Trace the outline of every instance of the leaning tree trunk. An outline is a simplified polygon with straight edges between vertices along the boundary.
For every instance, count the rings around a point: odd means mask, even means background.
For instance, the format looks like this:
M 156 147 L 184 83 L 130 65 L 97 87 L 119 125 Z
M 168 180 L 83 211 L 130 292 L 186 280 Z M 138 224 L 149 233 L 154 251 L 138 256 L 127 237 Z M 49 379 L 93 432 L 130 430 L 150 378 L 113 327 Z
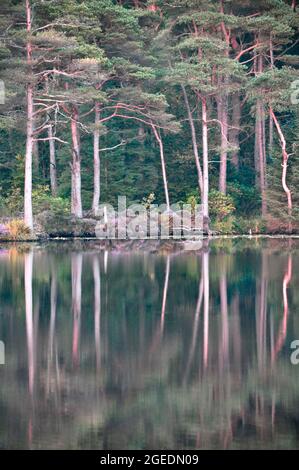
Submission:
M 293 205 L 291 191 L 287 183 L 287 172 L 289 155 L 286 149 L 286 141 L 280 125 L 272 108 L 270 108 L 270 114 L 276 127 L 278 134 L 282 151 L 282 186 L 285 193 L 286 193 L 288 206 L 289 228 L 290 232 L 292 228 L 292 223 L 291 221 Z
M 197 170 L 198 182 L 198 186 L 200 195 L 202 194 L 203 186 L 203 178 L 201 166 L 199 157 L 197 140 L 196 131 L 192 114 L 185 86 L 181 85 L 182 90 L 187 111 L 188 118 L 190 126 L 191 132 L 192 141 L 194 157 Z
M 53 129 L 52 125 L 49 125 L 48 131 L 49 145 L 50 167 L 50 179 L 51 193 L 53 197 L 57 197 L 57 174 L 56 161 L 55 142 L 53 136 Z
M 169 212 L 170 208 L 170 204 L 168 186 L 168 182 L 167 178 L 165 161 L 164 154 L 164 148 L 162 140 L 160 134 L 157 130 L 155 126 L 155 125 L 152 124 L 152 128 L 157 141 L 158 141 L 160 150 L 161 163 L 162 167 L 162 172 L 164 187 L 165 197 L 167 209 Z
M 83 214 L 82 210 L 81 191 L 81 167 L 80 148 L 79 135 L 78 124 L 78 120 L 79 116 L 77 107 L 74 107 L 72 117 L 71 123 L 72 145 L 72 162 L 71 166 L 72 176 L 72 183 L 71 206 L 71 214 L 78 218 L 82 218 Z
M 32 160 L 34 140 L 33 136 L 34 126 L 33 85 L 30 78 L 27 87 L 27 120 L 26 143 L 25 168 L 24 198 L 24 222 L 32 231 L 33 229 L 32 197 Z M 26 10 L 27 32 L 29 36 L 31 33 L 31 8 L 30 1 L 26 0 Z M 27 65 L 29 70 L 32 68 L 32 45 L 30 40 L 28 38 L 26 47 L 27 51 Z
M 97 216 L 99 211 L 100 191 L 100 155 L 99 142 L 100 132 L 99 128 L 100 114 L 100 110 L 99 103 L 95 103 L 95 118 L 94 141 L 94 150 L 93 148 L 94 154 L 94 188 L 93 197 L 92 210 L 94 215 Z
M 207 107 L 206 98 L 202 98 L 202 134 L 203 156 L 203 184 L 202 201 L 203 223 L 203 229 L 205 233 L 209 233 L 209 173 L 208 150 L 208 137 L 207 114 Z

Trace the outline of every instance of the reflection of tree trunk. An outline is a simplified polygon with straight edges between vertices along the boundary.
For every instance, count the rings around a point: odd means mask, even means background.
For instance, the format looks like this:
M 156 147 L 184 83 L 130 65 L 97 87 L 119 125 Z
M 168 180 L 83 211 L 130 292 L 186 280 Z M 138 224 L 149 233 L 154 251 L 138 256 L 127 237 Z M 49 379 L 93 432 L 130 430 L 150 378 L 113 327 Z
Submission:
M 25 254 L 24 274 L 25 284 L 25 298 L 26 320 L 27 345 L 28 355 L 28 368 L 29 386 L 29 390 L 31 395 L 33 394 L 34 382 L 35 371 L 34 364 L 34 342 L 33 319 L 33 306 L 32 287 L 33 265 L 33 252 L 31 251 Z
M 51 288 L 50 305 L 51 311 L 50 322 L 49 343 L 49 358 L 51 364 L 53 357 L 53 347 L 55 331 L 56 314 L 57 302 L 57 282 L 56 273 L 53 268 L 51 283 Z
M 165 279 L 164 283 L 163 296 L 161 314 L 161 321 L 160 325 L 161 331 L 161 336 L 162 336 L 164 331 L 165 317 L 166 305 L 168 290 L 169 281 L 170 265 L 170 258 L 171 257 L 167 256 L 166 266 Z
M 284 344 L 287 334 L 287 327 L 289 311 L 288 298 L 287 290 L 290 283 L 292 279 L 292 255 L 289 255 L 288 261 L 288 265 L 287 270 L 284 276 L 283 283 L 283 303 L 284 307 L 283 318 L 279 330 L 277 339 L 274 350 L 274 357 L 272 358 L 273 362 L 281 350 Z
M 149 356 L 150 356 L 156 351 L 157 347 L 160 343 L 163 336 L 165 323 L 165 315 L 167 299 L 169 283 L 170 267 L 170 259 L 169 254 L 167 257 L 164 284 L 162 302 L 161 312 L 160 323 L 155 333 L 154 333 L 152 342 L 149 349 Z
M 98 256 L 94 256 L 93 263 L 94 290 L 94 319 L 95 337 L 95 341 L 96 359 L 97 371 L 100 367 L 101 355 L 101 346 L 100 329 L 101 307 L 101 289 L 100 266 Z
M 222 338 L 221 345 L 222 343 L 221 354 L 221 360 L 222 364 L 228 364 L 229 340 L 229 336 L 228 313 L 227 290 L 227 281 L 225 269 L 221 274 L 219 286 L 220 292 L 221 311 L 222 327 Z
M 241 359 L 242 361 L 241 352 L 241 344 L 240 321 L 240 303 L 239 294 L 236 294 L 232 302 L 232 315 L 233 317 L 232 334 L 233 350 L 235 366 L 237 371 L 239 376 L 241 372 Z
M 72 264 L 72 301 L 73 323 L 73 339 L 72 354 L 74 366 L 79 364 L 79 344 L 80 338 L 81 316 L 81 301 L 82 279 L 82 253 L 73 253 L 71 262 Z
M 203 349 L 203 362 L 205 369 L 208 365 L 209 343 L 209 252 L 204 252 L 202 256 L 203 260 L 203 271 L 204 293 L 204 326 Z
M 267 275 L 268 277 L 267 268 L 267 263 L 266 256 L 263 252 L 262 257 L 262 262 L 261 273 L 260 286 L 257 282 L 257 289 L 260 289 L 260 291 L 256 298 L 256 319 L 257 341 L 257 350 L 258 366 L 260 373 L 264 370 L 266 363 L 266 343 L 267 339 L 266 332 L 267 310 Z
M 203 295 L 203 289 L 204 285 L 203 278 L 203 268 L 202 270 L 201 278 L 200 280 L 198 293 L 198 297 L 194 320 L 193 325 L 193 331 L 189 354 L 188 361 L 184 378 L 184 383 L 186 383 L 188 378 L 189 373 L 192 363 L 195 351 L 198 333 L 199 324 L 200 312 L 202 303 Z

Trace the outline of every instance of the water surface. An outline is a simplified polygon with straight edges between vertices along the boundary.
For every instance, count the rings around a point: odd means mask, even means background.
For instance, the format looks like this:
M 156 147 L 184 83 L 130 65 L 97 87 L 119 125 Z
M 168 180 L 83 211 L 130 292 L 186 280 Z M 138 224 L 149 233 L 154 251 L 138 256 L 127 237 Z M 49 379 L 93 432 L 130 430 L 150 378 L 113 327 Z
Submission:
M 6 364 L 0 366 L 0 447 L 6 449 L 194 449 L 299 448 L 299 366 L 290 364 L 291 342 L 299 337 L 299 240 L 242 240 L 214 241 L 204 252 L 166 253 L 119 253 L 96 250 L 87 243 L 52 243 L 46 246 L 0 245 L 0 338 L 6 346 Z

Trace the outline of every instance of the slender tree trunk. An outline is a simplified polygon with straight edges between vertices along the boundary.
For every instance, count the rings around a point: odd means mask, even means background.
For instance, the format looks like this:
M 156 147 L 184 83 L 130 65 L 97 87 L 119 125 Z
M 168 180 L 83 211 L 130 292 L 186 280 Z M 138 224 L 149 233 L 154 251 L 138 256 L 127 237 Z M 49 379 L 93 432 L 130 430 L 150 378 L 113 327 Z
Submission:
M 255 164 L 258 175 L 257 181 L 260 189 L 262 202 L 262 215 L 264 218 L 267 214 L 267 202 L 266 189 L 267 185 L 266 180 L 266 160 L 265 127 L 265 113 L 264 106 L 261 100 L 257 100 L 256 107 L 256 127 L 255 150 Z M 260 74 L 263 73 L 263 58 L 261 55 L 257 60 L 257 67 L 256 74 Z
M 206 98 L 202 98 L 202 134 L 203 156 L 203 187 L 202 200 L 203 222 L 203 229 L 205 233 L 209 233 L 209 173 L 208 150 L 208 136 L 207 113 L 207 107 Z
M 34 118 L 33 114 L 34 110 L 33 101 L 33 90 L 32 77 L 30 77 L 27 87 L 27 120 L 26 143 L 25 168 L 24 204 L 24 223 L 33 231 L 32 195 L 32 166 L 33 146 L 34 142 L 33 138 L 34 122 Z M 27 54 L 27 60 L 28 72 L 29 75 L 32 68 L 32 45 L 30 40 L 28 37 L 26 46 Z M 30 1 L 26 0 L 26 12 L 27 32 L 29 36 L 31 33 L 31 8 Z
M 72 192 L 71 211 L 74 216 L 78 218 L 82 218 L 83 214 L 82 210 L 81 191 L 81 169 L 80 146 L 79 138 L 78 121 L 79 116 L 77 107 L 74 106 L 71 123 L 72 145 L 72 163 L 71 167 L 72 173 Z
M 55 142 L 53 138 L 53 128 L 51 124 L 48 129 L 49 146 L 50 166 L 50 179 L 51 193 L 53 197 L 57 197 L 57 176 L 56 157 L 55 146 Z
M 202 194 L 203 186 L 203 178 L 201 166 L 199 157 L 197 139 L 195 126 L 189 102 L 188 97 L 185 86 L 181 85 L 182 90 L 187 111 L 188 118 L 190 126 L 191 132 L 192 142 L 195 161 L 197 170 L 198 180 L 198 184 L 200 195 Z
M 160 150 L 161 163 L 162 167 L 162 171 L 164 187 L 165 197 L 167 209 L 169 212 L 170 208 L 169 194 L 168 187 L 168 183 L 167 178 L 165 161 L 164 154 L 164 149 L 162 139 L 159 132 L 158 132 L 156 127 L 152 124 L 152 128 L 157 141 L 158 141 Z
M 269 154 L 272 155 L 273 148 L 274 134 L 274 126 L 273 119 L 271 115 L 269 115 Z M 273 48 L 272 33 L 270 33 L 270 57 L 271 69 L 275 68 L 274 67 L 274 55 Z
M 270 108 L 270 115 L 271 115 L 277 130 L 279 137 L 280 143 L 282 150 L 282 185 L 283 189 L 286 194 L 287 198 L 288 208 L 289 226 L 289 230 L 293 229 L 291 221 L 293 205 L 292 200 L 292 196 L 291 191 L 287 183 L 287 174 L 288 162 L 289 156 L 286 149 L 286 141 L 280 125 L 272 108 Z
M 240 94 L 237 92 L 232 94 L 232 119 L 231 123 L 232 123 L 230 134 L 230 141 L 232 145 L 235 149 L 232 153 L 232 163 L 236 169 L 239 169 L 239 144 L 240 146 L 239 137 L 240 133 L 241 115 L 241 107 Z
M 99 211 L 100 191 L 100 169 L 101 171 L 100 162 L 100 155 L 99 144 L 100 132 L 99 128 L 100 114 L 100 106 L 97 101 L 95 104 L 95 119 L 94 142 L 94 149 L 93 147 L 94 153 L 94 188 L 92 208 L 93 213 L 96 217 Z

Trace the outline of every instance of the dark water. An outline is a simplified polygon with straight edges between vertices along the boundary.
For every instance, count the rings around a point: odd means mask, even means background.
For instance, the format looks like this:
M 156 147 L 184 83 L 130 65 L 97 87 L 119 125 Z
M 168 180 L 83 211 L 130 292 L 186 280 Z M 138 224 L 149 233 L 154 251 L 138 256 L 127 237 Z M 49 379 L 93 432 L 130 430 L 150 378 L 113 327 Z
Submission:
M 299 366 L 292 365 L 290 343 L 299 338 L 299 240 L 255 240 L 243 241 L 233 240 L 213 242 L 205 253 L 160 254 L 132 253 L 121 254 L 95 251 L 87 244 L 51 244 L 46 247 L 21 245 L 0 247 L 0 338 L 6 346 L 6 364 L 0 366 L 0 448 L 184 449 L 299 448 Z

